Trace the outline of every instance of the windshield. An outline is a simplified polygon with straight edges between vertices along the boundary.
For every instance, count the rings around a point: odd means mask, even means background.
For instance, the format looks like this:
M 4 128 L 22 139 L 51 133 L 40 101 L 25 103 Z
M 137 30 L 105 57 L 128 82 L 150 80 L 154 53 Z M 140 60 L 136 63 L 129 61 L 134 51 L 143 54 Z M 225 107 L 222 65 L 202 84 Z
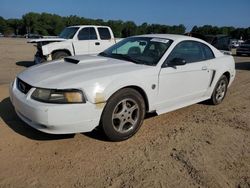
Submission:
M 167 39 L 160 38 L 146 37 L 130 37 L 132 38 L 127 38 L 125 39 L 101 53 L 98 55 L 102 56 L 114 58 L 129 61 L 138 64 L 142 64 L 155 66 L 164 54 L 169 47 L 172 42 L 171 40 Z
M 68 39 L 72 39 L 77 31 L 78 31 L 79 27 L 69 27 L 65 28 L 60 34 L 59 37 L 61 38 Z

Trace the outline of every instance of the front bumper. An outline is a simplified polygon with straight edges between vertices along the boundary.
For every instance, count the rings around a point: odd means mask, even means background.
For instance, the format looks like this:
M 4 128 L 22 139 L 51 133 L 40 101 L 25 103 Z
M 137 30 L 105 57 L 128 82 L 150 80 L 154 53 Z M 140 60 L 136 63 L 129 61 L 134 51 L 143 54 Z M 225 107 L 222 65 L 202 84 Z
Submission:
M 34 57 L 34 62 L 35 64 L 39 64 L 47 61 L 51 61 L 52 60 L 52 56 L 51 55 L 45 56 L 43 56 L 41 52 L 37 51 L 37 52 Z
M 250 54 L 250 51 L 238 51 L 235 53 L 242 54 Z
M 103 109 L 99 108 L 94 104 L 88 102 L 83 104 L 52 104 L 42 103 L 34 100 L 30 97 L 35 88 L 30 89 L 30 90 L 26 95 L 18 90 L 15 83 L 10 87 L 10 98 L 13 105 L 18 116 L 26 123 L 32 127 L 38 130 L 46 133 L 55 134 L 67 134 L 83 132 L 90 132 L 99 125 L 101 114 Z
M 236 51 L 236 53 L 243 54 L 250 54 L 250 49 L 238 48 Z

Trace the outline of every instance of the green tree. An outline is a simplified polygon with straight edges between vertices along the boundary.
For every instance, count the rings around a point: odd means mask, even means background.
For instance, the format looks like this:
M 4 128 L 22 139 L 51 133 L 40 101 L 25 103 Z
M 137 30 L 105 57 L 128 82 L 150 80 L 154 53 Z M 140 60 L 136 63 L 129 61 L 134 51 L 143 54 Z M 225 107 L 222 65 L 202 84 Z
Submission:
M 4 33 L 7 27 L 7 26 L 6 22 L 4 18 L 0 16 L 0 32 L 3 33 Z
M 28 13 L 22 16 L 24 17 L 22 17 L 23 21 L 24 25 L 25 25 L 26 33 L 40 33 L 38 32 L 39 30 L 38 22 L 40 15 L 40 14 L 32 12 Z
M 131 36 L 136 34 L 136 31 L 137 27 L 135 23 L 131 21 L 128 21 L 123 24 L 123 28 L 121 32 L 122 34 L 122 36 L 123 38 Z
M 18 32 L 23 28 L 23 21 L 20 19 L 8 19 L 7 22 L 8 26 L 14 31 L 14 34 L 18 35 L 22 33 Z
M 124 22 L 120 20 L 115 20 L 117 21 L 113 20 L 108 20 L 110 21 L 106 21 L 108 22 L 103 24 L 105 25 L 105 24 L 110 27 L 111 27 L 116 38 L 117 37 L 119 38 L 123 36 L 122 35 L 123 26 Z

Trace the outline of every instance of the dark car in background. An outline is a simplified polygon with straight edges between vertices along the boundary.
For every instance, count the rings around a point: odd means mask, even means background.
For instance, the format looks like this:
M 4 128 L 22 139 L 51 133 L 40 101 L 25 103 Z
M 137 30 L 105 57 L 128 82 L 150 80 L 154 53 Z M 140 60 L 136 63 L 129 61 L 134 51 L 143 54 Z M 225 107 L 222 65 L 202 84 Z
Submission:
M 229 51 L 231 50 L 231 46 L 230 43 L 231 37 L 226 35 L 204 35 L 196 33 L 192 33 L 192 32 L 190 33 L 186 33 L 186 35 L 201 39 L 209 43 L 218 49 L 222 51 Z
M 29 34 L 24 35 L 25 38 L 34 39 L 38 39 L 43 38 L 43 36 L 38 34 L 29 33 Z
M 211 44 L 218 49 L 224 51 L 228 51 L 232 50 L 230 48 L 230 43 L 231 37 L 226 35 L 206 35 L 205 37 L 207 42 Z
M 240 45 L 236 50 L 236 54 L 239 56 L 244 55 L 242 54 L 249 55 L 250 55 L 250 39 L 249 39 L 244 42 L 240 44 Z

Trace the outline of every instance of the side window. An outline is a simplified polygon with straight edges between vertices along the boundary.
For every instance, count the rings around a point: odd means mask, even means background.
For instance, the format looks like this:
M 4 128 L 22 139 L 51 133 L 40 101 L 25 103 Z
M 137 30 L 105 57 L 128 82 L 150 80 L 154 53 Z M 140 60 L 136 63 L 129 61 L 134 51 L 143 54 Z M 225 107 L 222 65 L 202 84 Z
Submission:
M 97 39 L 97 35 L 95 29 L 92 27 L 86 27 L 88 28 L 83 28 L 78 34 L 78 39 L 81 40 L 95 40 Z
M 207 60 L 215 58 L 213 51 L 206 45 L 201 43 L 202 48 L 203 50 L 204 56 L 204 60 Z
M 107 40 L 111 39 L 111 35 L 109 29 L 107 28 L 98 28 L 98 31 L 101 39 L 103 40 Z
M 176 58 L 180 58 L 185 60 L 187 63 L 191 63 L 198 62 L 204 60 L 204 56 L 203 51 L 199 42 L 193 41 L 183 41 L 176 45 L 176 46 L 172 51 L 168 57 L 166 61 L 166 63 L 167 63 Z

